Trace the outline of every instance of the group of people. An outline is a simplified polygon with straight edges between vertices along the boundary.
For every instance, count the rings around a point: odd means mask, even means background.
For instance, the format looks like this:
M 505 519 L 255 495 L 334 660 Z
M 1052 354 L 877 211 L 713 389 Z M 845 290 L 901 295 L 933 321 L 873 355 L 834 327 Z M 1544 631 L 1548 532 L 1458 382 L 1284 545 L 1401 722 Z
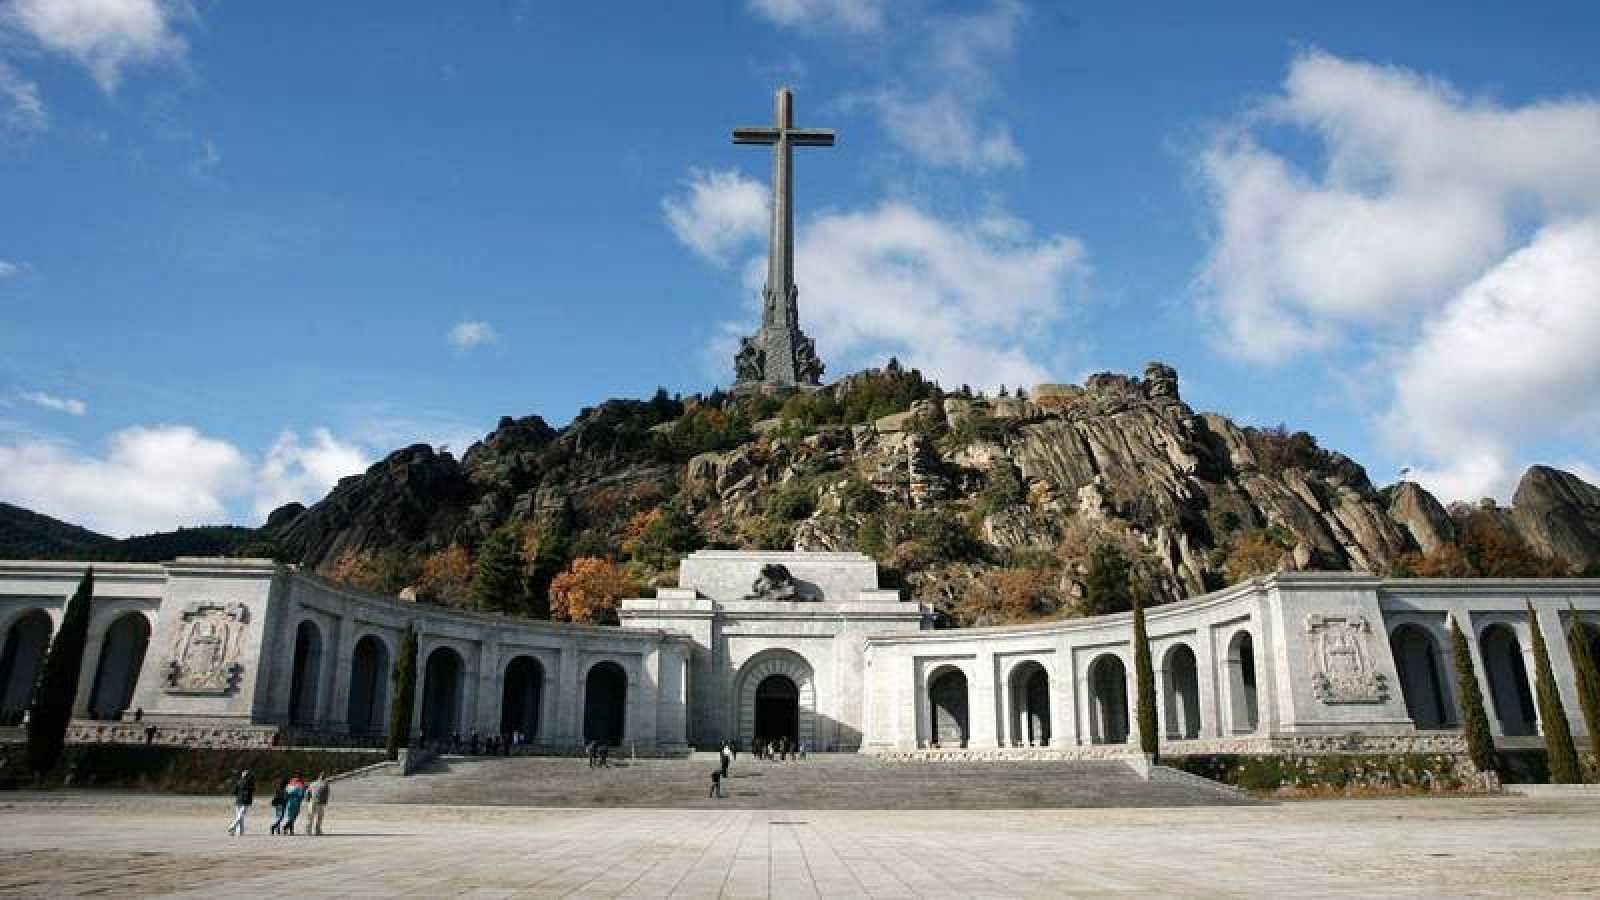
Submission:
M 320 773 L 309 785 L 297 775 L 281 779 L 270 802 L 275 815 L 270 829 L 271 834 L 293 834 L 303 806 L 308 813 L 305 834 L 321 836 L 325 809 L 331 798 L 331 787 L 325 773 Z M 234 786 L 235 817 L 228 830 L 229 835 L 244 835 L 245 817 L 253 803 L 255 791 L 255 778 L 249 770 L 242 770 Z
M 590 768 L 609 767 L 609 759 L 610 745 L 606 742 L 598 740 L 591 740 L 586 745 L 586 754 L 588 758 Z
M 787 761 L 787 760 L 805 760 L 810 748 L 808 742 L 802 741 L 797 741 L 786 736 L 781 736 L 772 740 L 757 738 L 754 745 L 754 752 L 759 759 Z
M 507 756 L 512 755 L 514 748 L 526 743 L 526 736 L 520 731 L 514 731 L 481 737 L 476 730 L 465 737 L 458 733 L 453 733 L 446 744 L 438 749 L 456 754 L 466 753 L 470 755 L 494 755 Z

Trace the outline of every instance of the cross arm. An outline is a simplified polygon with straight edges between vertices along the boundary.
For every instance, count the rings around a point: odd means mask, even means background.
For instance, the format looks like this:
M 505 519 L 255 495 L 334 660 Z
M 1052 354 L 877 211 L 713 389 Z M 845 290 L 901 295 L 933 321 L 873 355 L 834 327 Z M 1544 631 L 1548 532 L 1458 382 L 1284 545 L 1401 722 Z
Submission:
M 835 142 L 835 132 L 830 129 L 788 129 L 787 135 L 791 143 L 797 146 L 833 146 Z
M 736 127 L 732 134 L 733 144 L 772 144 L 778 142 L 780 133 L 778 129 L 767 127 Z

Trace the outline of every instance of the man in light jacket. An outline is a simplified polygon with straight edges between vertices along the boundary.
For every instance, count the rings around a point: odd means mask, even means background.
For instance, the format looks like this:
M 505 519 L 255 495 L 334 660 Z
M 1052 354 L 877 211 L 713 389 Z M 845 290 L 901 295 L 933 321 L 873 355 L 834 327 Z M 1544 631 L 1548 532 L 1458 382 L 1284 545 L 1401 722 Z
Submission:
M 325 808 L 331 796 L 330 784 L 325 773 L 320 773 L 307 790 L 307 795 L 309 806 L 306 834 L 322 836 L 322 825 Z

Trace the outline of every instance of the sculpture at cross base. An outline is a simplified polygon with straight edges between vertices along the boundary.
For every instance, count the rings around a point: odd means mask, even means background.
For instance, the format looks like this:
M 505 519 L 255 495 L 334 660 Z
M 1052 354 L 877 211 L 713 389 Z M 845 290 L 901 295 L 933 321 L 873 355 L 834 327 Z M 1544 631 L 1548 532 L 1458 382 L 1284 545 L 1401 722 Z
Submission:
M 768 277 L 763 292 L 762 325 L 755 335 L 743 338 L 735 358 L 736 382 L 739 387 L 782 387 L 819 385 L 824 366 L 816 352 L 814 341 L 800 330 L 798 311 L 798 291 L 794 283 L 793 268 L 792 147 L 797 146 L 833 146 L 835 133 L 827 129 L 800 129 L 793 126 L 792 91 L 780 87 L 775 96 L 775 124 L 770 127 L 741 127 L 732 131 L 735 144 L 770 144 L 773 148 L 773 175 Z

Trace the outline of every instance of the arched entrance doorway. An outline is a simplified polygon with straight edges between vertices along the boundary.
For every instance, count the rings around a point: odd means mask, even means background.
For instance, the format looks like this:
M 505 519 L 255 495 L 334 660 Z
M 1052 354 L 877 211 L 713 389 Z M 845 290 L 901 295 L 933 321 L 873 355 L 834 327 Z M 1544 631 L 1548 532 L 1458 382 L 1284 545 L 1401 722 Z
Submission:
M 1452 706 L 1448 699 L 1437 646 L 1429 632 L 1421 626 L 1408 623 L 1397 627 L 1391 635 L 1391 649 L 1406 706 L 1415 726 L 1420 729 L 1437 729 L 1449 727 L 1453 721 Z
M 1169 649 L 1165 657 L 1164 704 L 1167 738 L 1180 740 L 1199 738 L 1200 729 L 1199 692 L 1196 657 L 1189 645 L 1179 643 Z
M 542 664 L 531 656 L 517 656 L 507 667 L 504 679 L 500 725 L 500 732 L 506 736 L 519 731 L 526 740 L 532 741 L 538 732 L 544 674 Z
M 627 697 L 627 676 L 621 666 L 612 661 L 602 661 L 592 666 L 586 678 L 584 708 L 584 741 L 597 741 L 610 746 L 620 746 L 625 736 Z
M 142 613 L 130 612 L 119 617 L 107 630 L 104 636 L 90 696 L 89 710 L 91 718 L 116 721 L 130 705 L 147 648 L 151 630 L 147 619 Z
M 787 741 L 786 746 L 797 746 L 799 739 L 799 689 L 791 679 L 783 675 L 769 675 L 758 684 L 755 694 L 755 735 L 757 741 L 775 741 L 781 738 Z
M 1031 660 L 1020 663 L 1014 668 L 1010 680 L 1010 692 L 1012 707 L 1010 718 L 1011 741 L 1014 746 L 1048 746 L 1051 737 L 1050 716 L 1049 675 L 1041 663 Z
M 1259 720 L 1255 662 L 1253 650 L 1253 639 L 1248 631 L 1240 631 L 1230 640 L 1227 658 L 1229 694 L 1230 728 L 1234 734 L 1247 734 L 1257 731 Z
M 318 716 L 317 701 L 322 650 L 322 642 L 320 630 L 313 621 L 305 620 L 300 623 L 296 631 L 289 709 L 289 720 L 291 724 L 313 724 Z
M 459 653 L 449 647 L 438 647 L 429 654 L 425 669 L 421 723 L 423 736 L 436 740 L 447 739 L 460 733 L 460 721 L 463 661 Z
M 1480 648 L 1495 714 L 1501 725 L 1502 733 L 1508 736 L 1524 736 L 1537 734 L 1537 716 L 1520 645 L 1512 628 L 1502 623 L 1485 628 L 1480 638 Z
M 1096 744 L 1125 744 L 1129 737 L 1126 669 L 1121 659 L 1113 654 L 1106 654 L 1095 660 L 1089 670 L 1092 742 Z
M 389 650 L 380 638 L 369 634 L 358 640 L 352 655 L 350 687 L 347 710 L 347 726 L 352 735 L 370 737 L 386 734 L 386 712 L 388 704 L 388 684 L 390 676 Z
M 12 725 L 20 724 L 32 698 L 33 689 L 46 654 L 53 630 L 52 622 L 48 614 L 40 609 L 34 609 L 20 615 L 8 628 L 0 658 L 0 723 Z
M 970 736 L 968 710 L 968 681 L 966 675 L 958 668 L 946 667 L 934 673 L 928 683 L 928 696 L 930 712 L 930 737 L 932 745 L 943 748 L 966 748 Z

